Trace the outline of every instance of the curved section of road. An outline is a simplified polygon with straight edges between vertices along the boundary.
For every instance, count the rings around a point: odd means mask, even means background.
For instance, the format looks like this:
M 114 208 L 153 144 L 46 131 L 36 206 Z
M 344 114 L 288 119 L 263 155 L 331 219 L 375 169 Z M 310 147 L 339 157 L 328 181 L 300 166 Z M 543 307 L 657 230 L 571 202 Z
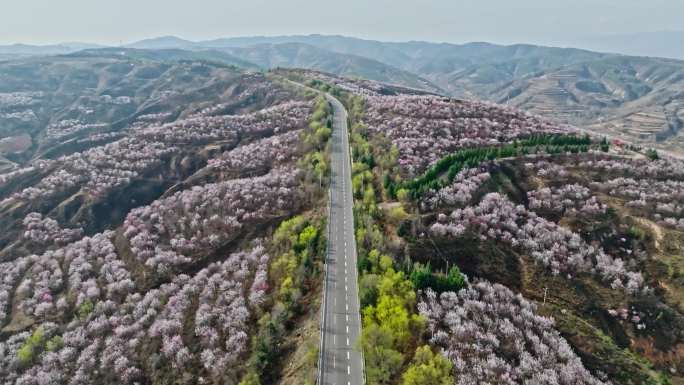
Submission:
M 331 177 L 328 252 L 326 258 L 326 270 L 324 287 L 321 352 L 318 383 L 328 385 L 364 385 L 364 372 L 362 355 L 356 348 L 361 331 L 361 323 L 357 284 L 356 249 L 354 234 L 353 201 L 351 179 L 351 166 L 347 122 L 347 112 L 341 103 L 331 95 L 326 95 L 334 110 L 333 129 L 331 140 Z

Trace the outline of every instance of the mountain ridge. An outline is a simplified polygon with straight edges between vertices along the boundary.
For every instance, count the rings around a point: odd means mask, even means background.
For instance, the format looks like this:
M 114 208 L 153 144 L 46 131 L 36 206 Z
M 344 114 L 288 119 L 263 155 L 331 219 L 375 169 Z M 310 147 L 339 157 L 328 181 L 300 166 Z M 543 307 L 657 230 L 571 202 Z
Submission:
M 460 98 L 473 98 L 502 103 L 512 103 L 516 106 L 565 123 L 583 126 L 647 146 L 655 146 L 668 151 L 684 151 L 684 108 L 677 101 L 683 86 L 684 61 L 666 58 L 653 58 L 596 52 L 574 48 L 551 47 L 526 44 L 500 45 L 483 42 L 460 44 L 415 41 L 403 42 L 387 42 L 335 35 L 312 35 L 262 36 L 224 38 L 194 42 L 173 36 L 164 36 L 132 43 L 124 47 L 130 49 L 167 50 L 162 52 L 135 52 L 137 57 L 150 60 L 211 60 L 250 69 L 272 69 L 278 67 L 312 69 L 349 77 L 359 77 L 416 88 Z

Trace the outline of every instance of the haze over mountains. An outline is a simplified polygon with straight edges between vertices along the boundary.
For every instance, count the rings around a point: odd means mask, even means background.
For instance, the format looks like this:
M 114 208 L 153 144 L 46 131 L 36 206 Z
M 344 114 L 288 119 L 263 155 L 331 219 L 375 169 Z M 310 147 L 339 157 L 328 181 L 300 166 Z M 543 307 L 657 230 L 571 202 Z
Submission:
M 172 37 L 162 37 L 133 43 L 134 48 L 158 49 L 171 47 L 198 50 L 210 48 L 223 51 L 264 68 L 285 67 L 311 68 L 345 76 L 356 76 L 423 89 L 458 97 L 482 99 L 517 106 L 562 122 L 590 127 L 608 134 L 646 145 L 654 145 L 672 151 L 680 151 L 684 144 L 680 133 L 684 111 L 680 102 L 684 84 L 684 62 L 671 59 L 626 56 L 569 48 L 546 47 L 522 44 L 506 46 L 484 43 L 453 44 L 417 42 L 391 43 L 337 36 L 309 35 L 305 36 L 253 37 L 228 38 L 199 42 L 192 42 Z M 658 33 L 632 40 L 648 46 L 649 36 L 660 41 Z M 606 47 L 614 46 L 613 53 L 626 46 L 606 41 Z M 681 45 L 662 43 L 675 50 Z M 669 33 L 672 40 L 681 34 Z M 600 47 L 600 38 L 595 43 Z
M 569 48 L 548 47 L 522 44 L 505 46 L 487 43 L 454 44 L 419 42 L 385 42 L 340 36 L 300 35 L 301 36 L 247 37 L 226 38 L 195 42 L 171 36 L 143 40 L 118 48 L 102 48 L 75 44 L 41 47 L 17 46 L 0 48 L 0 57 L 65 54 L 88 55 L 126 55 L 136 59 L 159 61 L 202 60 L 218 62 L 252 70 L 278 68 L 307 68 L 349 77 L 358 77 L 396 84 L 461 98 L 480 99 L 516 106 L 561 122 L 585 127 L 647 146 L 654 146 L 674 152 L 684 151 L 682 91 L 684 93 L 684 62 L 673 59 L 628 56 Z M 614 52 L 629 46 L 618 42 L 635 41 L 629 52 L 639 52 L 639 45 L 651 47 L 653 52 L 677 56 L 678 44 L 667 44 L 683 35 L 673 32 L 665 34 L 642 34 L 637 37 L 613 37 L 611 41 L 591 40 L 599 47 Z M 673 51 L 657 50 L 666 46 Z M 653 39 L 663 44 L 651 44 Z

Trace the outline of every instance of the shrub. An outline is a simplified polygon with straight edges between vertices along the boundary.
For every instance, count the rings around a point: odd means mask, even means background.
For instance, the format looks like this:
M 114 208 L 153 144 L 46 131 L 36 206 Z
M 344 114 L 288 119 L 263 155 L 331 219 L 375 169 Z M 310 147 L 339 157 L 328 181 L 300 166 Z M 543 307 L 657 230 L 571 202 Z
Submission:
M 417 289 L 422 290 L 429 288 L 438 293 L 449 291 L 457 292 L 466 286 L 465 276 L 461 273 L 459 268 L 456 266 L 451 267 L 447 275 L 432 272 L 429 264 L 424 266 L 417 264 L 413 271 L 411 272 L 410 277 L 411 280 Z
M 449 360 L 440 354 L 433 353 L 430 347 L 426 345 L 417 349 L 412 362 L 402 377 L 404 385 L 454 385 L 454 379 L 451 373 L 453 365 Z
M 91 314 L 94 308 L 94 304 L 89 300 L 84 300 L 78 308 L 77 312 L 79 318 L 83 319 L 87 318 L 89 314 Z
M 63 340 L 61 336 L 54 336 L 46 342 L 45 349 L 46 351 L 51 352 L 56 351 L 62 348 L 63 344 Z
M 17 357 L 19 361 L 22 365 L 27 366 L 31 364 L 39 352 L 42 347 L 45 331 L 42 326 L 36 329 L 24 342 L 17 352 Z

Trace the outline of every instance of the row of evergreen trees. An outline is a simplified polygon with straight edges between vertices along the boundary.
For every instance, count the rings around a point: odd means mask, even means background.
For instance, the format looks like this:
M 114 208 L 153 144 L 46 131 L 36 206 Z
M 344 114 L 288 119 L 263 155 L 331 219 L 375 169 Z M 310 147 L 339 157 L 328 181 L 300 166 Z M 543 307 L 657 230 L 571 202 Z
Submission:
M 592 139 L 587 135 L 582 136 L 554 134 L 537 134 L 523 140 L 517 140 L 507 145 L 466 149 L 460 150 L 444 157 L 436 163 L 422 175 L 411 180 L 395 183 L 388 178 L 383 181 L 391 197 L 396 198 L 400 189 L 407 189 L 412 199 L 416 199 L 427 191 L 439 189 L 452 183 L 457 174 L 463 169 L 475 167 L 485 161 L 512 157 L 541 152 L 550 154 L 587 152 L 592 145 Z M 607 142 L 598 144 L 603 151 L 608 151 Z M 441 177 L 446 173 L 446 178 Z

